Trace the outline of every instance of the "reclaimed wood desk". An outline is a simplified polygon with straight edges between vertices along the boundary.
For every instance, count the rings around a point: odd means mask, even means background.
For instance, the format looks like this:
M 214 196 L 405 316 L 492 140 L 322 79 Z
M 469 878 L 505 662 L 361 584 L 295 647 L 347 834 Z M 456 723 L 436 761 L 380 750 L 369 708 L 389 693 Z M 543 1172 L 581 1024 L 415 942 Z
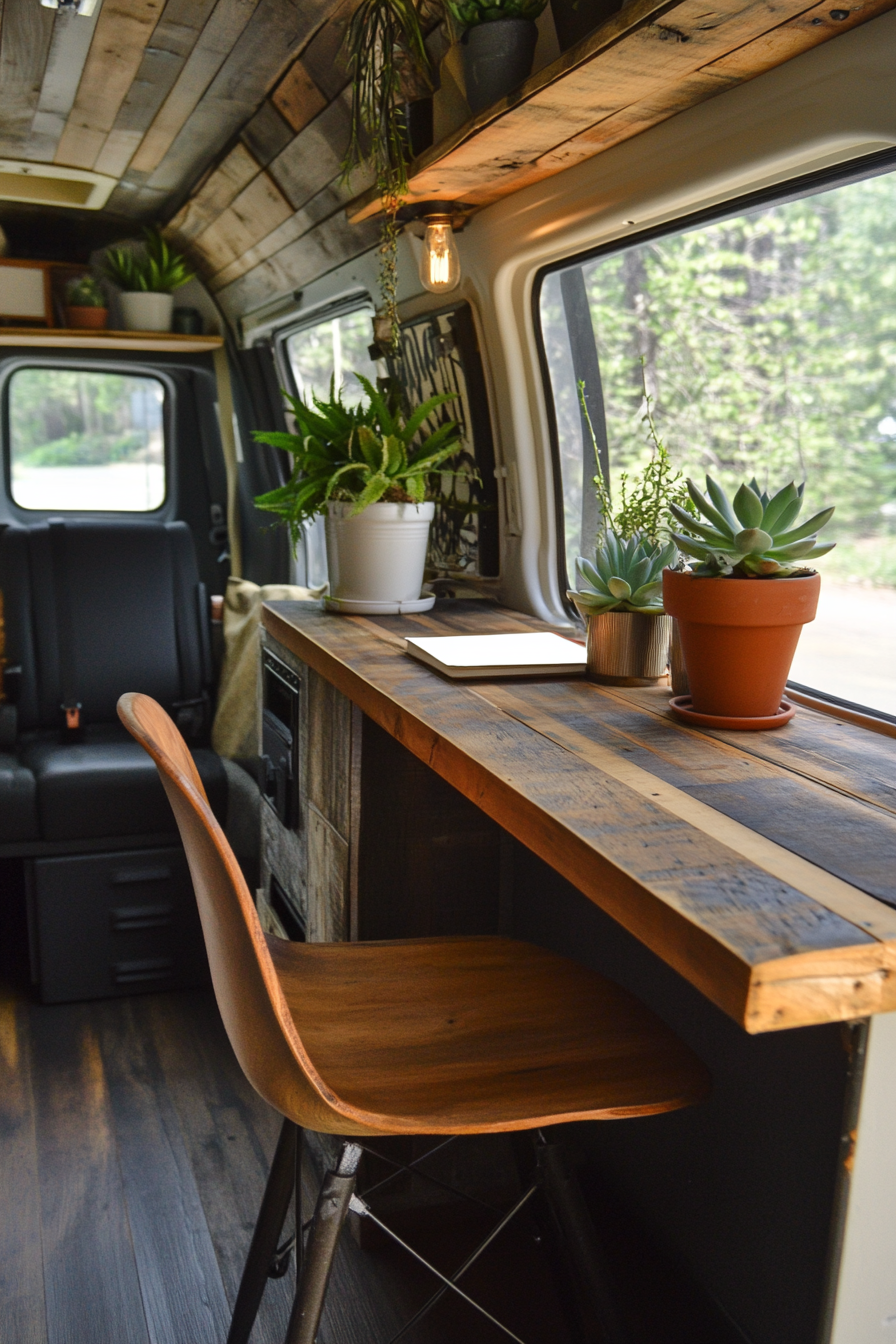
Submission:
M 514 837 L 554 868 L 751 1033 L 862 1017 L 896 1008 L 896 741 L 803 707 L 790 725 L 767 734 L 705 732 L 677 722 L 667 708 L 668 691 L 599 687 L 581 677 L 455 683 L 406 655 L 402 641 L 409 634 L 496 632 L 544 627 L 524 616 L 475 603 L 444 603 L 428 615 L 372 619 L 329 615 L 316 603 L 272 603 L 262 618 L 270 636 Z M 347 844 L 353 824 L 351 798 L 345 800 Z M 349 745 L 346 776 L 359 764 Z

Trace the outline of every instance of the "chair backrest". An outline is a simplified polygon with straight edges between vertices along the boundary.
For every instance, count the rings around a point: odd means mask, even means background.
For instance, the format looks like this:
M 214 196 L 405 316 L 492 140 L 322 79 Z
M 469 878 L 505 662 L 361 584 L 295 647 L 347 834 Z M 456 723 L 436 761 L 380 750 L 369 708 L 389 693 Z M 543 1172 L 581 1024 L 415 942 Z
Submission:
M 238 863 L 209 806 L 189 750 L 171 719 L 155 701 L 141 693 L 127 693 L 119 700 L 118 713 L 124 725 L 155 761 L 179 828 L 193 880 L 217 1002 L 233 1049 L 249 1081 L 268 1102 L 305 1126 L 333 1133 L 335 1111 L 328 1103 L 331 1095 L 309 1060 L 286 1003 L 255 908 Z
M 62 703 L 72 692 L 86 722 L 114 722 L 117 699 L 134 686 L 168 706 L 199 699 L 212 674 L 204 587 L 199 580 L 192 535 L 184 522 L 76 520 L 53 519 L 28 526 L 8 525 L 0 540 L 0 583 L 4 596 L 7 663 L 22 665 L 18 702 L 18 729 L 59 727 Z

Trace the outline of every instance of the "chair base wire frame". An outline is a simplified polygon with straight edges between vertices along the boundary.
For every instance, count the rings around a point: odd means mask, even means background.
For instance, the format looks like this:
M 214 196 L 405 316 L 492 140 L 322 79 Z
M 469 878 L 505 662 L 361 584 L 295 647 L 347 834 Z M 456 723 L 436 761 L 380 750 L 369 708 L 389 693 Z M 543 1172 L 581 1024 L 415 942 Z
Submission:
M 302 1223 L 301 1182 L 303 1131 L 290 1120 L 284 1119 L 234 1308 L 227 1344 L 248 1344 L 268 1278 L 283 1277 L 294 1249 L 297 1261 L 296 1293 L 284 1344 L 315 1344 L 340 1234 L 349 1211 L 367 1219 L 435 1276 L 442 1284 L 385 1344 L 396 1344 L 436 1306 L 448 1292 L 453 1292 L 517 1344 L 525 1343 L 457 1285 L 462 1277 L 539 1191 L 544 1195 L 553 1228 L 568 1255 L 579 1294 L 587 1297 L 591 1315 L 605 1344 L 625 1344 L 626 1337 L 613 1302 L 602 1251 L 577 1184 L 567 1171 L 561 1143 L 547 1141 L 541 1131 L 536 1132 L 536 1163 L 534 1177 L 524 1192 L 450 1277 L 443 1274 L 376 1216 L 367 1203 L 354 1192 L 364 1145 L 345 1139 L 335 1168 L 325 1171 L 312 1220 Z M 404 1173 L 416 1174 L 444 1189 L 454 1188 L 418 1169 L 421 1162 L 459 1137 L 454 1136 L 434 1146 L 410 1164 L 394 1163 L 398 1170 L 366 1191 L 368 1196 Z M 278 1243 L 293 1195 L 296 1202 L 296 1232 L 282 1244 Z M 454 1191 L 482 1206 L 483 1200 Z

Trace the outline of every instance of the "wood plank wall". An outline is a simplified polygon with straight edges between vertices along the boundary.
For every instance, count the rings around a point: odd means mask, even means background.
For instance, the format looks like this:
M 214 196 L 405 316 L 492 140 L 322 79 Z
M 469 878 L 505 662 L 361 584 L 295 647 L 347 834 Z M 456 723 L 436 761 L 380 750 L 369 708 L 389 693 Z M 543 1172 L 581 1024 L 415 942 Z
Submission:
M 376 225 L 352 227 L 345 220 L 344 202 L 370 184 L 360 173 L 348 188 L 338 180 L 348 132 L 347 72 L 338 58 L 343 36 L 357 0 L 102 0 L 92 18 L 46 9 L 35 0 L 0 0 L 0 156 L 93 170 L 119 179 L 105 210 L 121 218 L 122 238 L 137 233 L 136 224 L 158 220 L 189 254 L 228 315 L 234 318 L 278 294 L 301 288 L 323 272 L 368 249 L 376 241 Z

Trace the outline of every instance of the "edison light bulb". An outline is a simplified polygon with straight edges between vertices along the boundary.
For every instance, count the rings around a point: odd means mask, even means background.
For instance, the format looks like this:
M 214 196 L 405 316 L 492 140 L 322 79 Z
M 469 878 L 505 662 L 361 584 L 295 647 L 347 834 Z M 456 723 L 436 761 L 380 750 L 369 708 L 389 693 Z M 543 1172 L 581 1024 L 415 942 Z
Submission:
M 428 217 L 420 265 L 420 279 L 425 288 L 432 292 L 441 293 L 453 290 L 459 283 L 461 274 L 460 261 L 449 215 Z

